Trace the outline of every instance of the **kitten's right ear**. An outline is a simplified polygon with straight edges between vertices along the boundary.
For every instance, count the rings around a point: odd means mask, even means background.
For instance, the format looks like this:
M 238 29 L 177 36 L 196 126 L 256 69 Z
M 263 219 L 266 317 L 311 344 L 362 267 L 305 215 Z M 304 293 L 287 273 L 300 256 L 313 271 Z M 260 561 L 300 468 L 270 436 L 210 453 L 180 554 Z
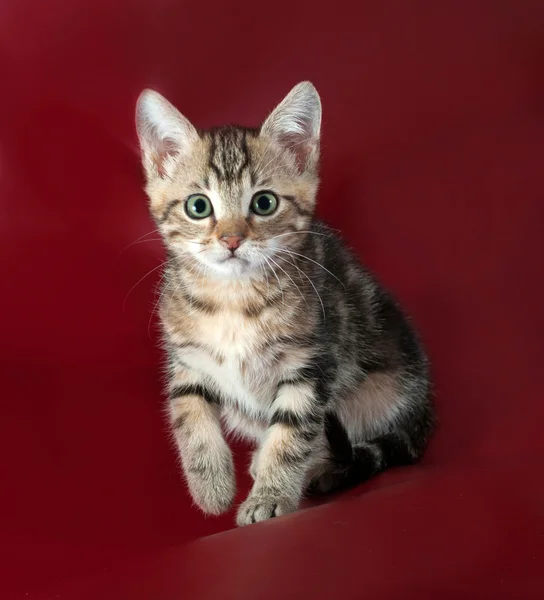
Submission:
M 142 152 L 142 159 L 148 181 L 158 176 L 163 177 L 170 175 L 178 157 L 188 153 L 192 145 L 198 138 L 198 133 L 192 124 L 170 103 L 160 94 L 152 90 L 144 90 L 139 96 L 136 107 L 136 126 Z

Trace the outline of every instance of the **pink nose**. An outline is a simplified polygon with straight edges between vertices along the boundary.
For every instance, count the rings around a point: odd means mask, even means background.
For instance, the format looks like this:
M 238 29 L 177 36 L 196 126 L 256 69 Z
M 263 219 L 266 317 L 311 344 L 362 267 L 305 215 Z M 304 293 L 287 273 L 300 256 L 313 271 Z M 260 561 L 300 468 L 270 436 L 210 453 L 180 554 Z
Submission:
M 236 235 L 228 235 L 220 238 L 220 240 L 229 250 L 233 251 L 237 249 L 241 244 L 243 240 L 243 237 Z

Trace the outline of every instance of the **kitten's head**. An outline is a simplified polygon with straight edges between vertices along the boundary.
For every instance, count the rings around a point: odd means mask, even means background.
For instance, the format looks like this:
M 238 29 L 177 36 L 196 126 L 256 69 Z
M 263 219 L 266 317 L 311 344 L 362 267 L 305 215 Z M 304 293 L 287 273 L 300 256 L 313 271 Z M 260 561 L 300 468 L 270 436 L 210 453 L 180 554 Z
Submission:
M 257 130 L 230 126 L 200 132 L 173 106 L 157 92 L 145 90 L 137 102 L 136 119 L 147 183 L 146 190 L 150 200 L 150 209 L 169 250 L 184 264 L 205 270 L 207 274 L 237 279 L 257 276 L 273 264 L 280 264 L 290 256 L 284 252 L 299 247 L 305 232 L 310 225 L 314 211 L 318 181 L 318 168 L 321 109 L 319 95 L 311 83 L 303 81 L 294 88 Z

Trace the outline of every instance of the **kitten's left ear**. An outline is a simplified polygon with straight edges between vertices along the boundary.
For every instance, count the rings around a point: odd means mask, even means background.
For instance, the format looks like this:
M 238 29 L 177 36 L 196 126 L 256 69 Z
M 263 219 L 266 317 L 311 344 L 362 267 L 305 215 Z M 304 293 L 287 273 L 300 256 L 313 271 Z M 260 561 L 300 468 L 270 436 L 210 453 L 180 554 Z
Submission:
M 312 171 L 316 169 L 319 156 L 319 143 L 321 120 L 321 104 L 319 95 L 312 83 L 306 81 L 298 84 L 291 91 L 269 116 L 261 127 L 261 134 L 275 138 L 286 148 L 294 154 L 300 171 Z

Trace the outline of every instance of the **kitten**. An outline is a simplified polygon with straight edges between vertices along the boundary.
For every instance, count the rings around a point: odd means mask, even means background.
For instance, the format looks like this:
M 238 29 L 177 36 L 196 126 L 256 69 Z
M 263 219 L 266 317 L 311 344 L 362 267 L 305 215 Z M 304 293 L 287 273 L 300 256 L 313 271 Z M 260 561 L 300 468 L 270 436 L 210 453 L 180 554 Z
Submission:
M 200 132 L 157 92 L 145 90 L 137 103 L 137 124 L 152 215 L 169 252 L 160 312 L 169 362 L 169 413 L 186 480 L 195 503 L 206 513 L 219 514 L 229 509 L 235 494 L 235 476 L 232 456 L 222 429 L 252 440 L 256 447 L 250 469 L 255 484 L 238 511 L 237 523 L 242 526 L 296 510 L 304 493 L 329 491 L 364 480 L 390 466 L 411 464 L 421 456 L 434 425 L 427 359 L 415 333 L 398 306 L 332 231 L 314 217 L 317 190 L 321 103 L 313 85 L 305 81 L 295 87 L 258 129 L 228 126 Z

